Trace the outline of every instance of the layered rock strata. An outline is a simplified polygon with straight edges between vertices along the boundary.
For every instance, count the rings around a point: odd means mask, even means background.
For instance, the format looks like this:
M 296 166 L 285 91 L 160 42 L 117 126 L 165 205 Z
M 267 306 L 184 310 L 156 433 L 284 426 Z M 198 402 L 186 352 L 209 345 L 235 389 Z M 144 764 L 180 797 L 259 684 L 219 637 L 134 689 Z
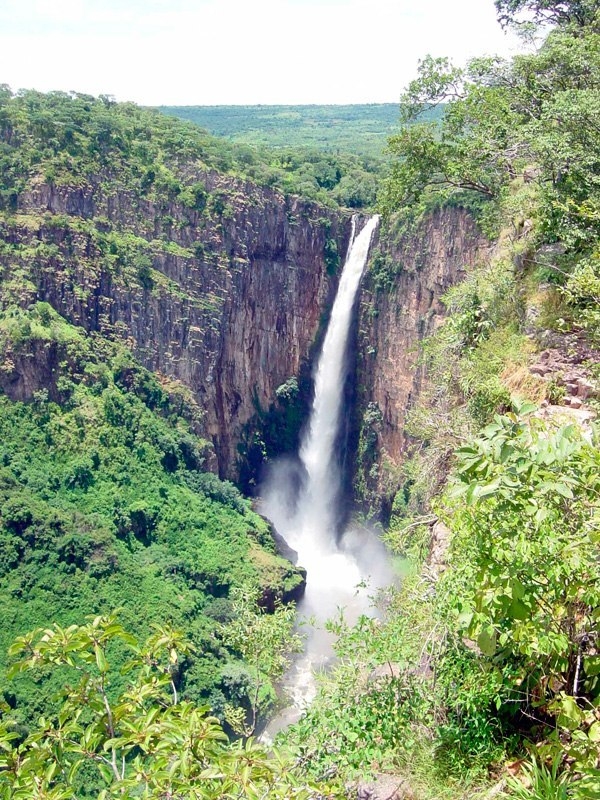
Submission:
M 406 416 L 423 389 L 424 374 L 419 345 L 443 320 L 445 313 L 440 297 L 488 252 L 489 245 L 467 212 L 458 208 L 447 208 L 428 215 L 413 231 L 399 234 L 390 229 L 382 231 L 378 250 L 365 277 L 360 304 L 358 327 L 358 356 L 357 373 L 359 422 L 357 480 L 364 501 L 372 506 L 395 490 L 394 476 L 404 457 L 409 438 L 405 430 Z
M 56 186 L 41 181 L 20 195 L 17 211 L 0 221 L 0 266 L 5 286 L 19 272 L 17 303 L 25 306 L 34 301 L 47 301 L 64 317 L 83 328 L 126 341 L 145 366 L 189 386 L 204 412 L 201 434 L 213 442 L 221 476 L 236 479 L 237 447 L 243 426 L 260 410 L 272 404 L 277 387 L 300 370 L 309 353 L 336 288 L 334 251 L 344 252 L 350 229 L 349 218 L 278 192 L 214 173 L 193 176 L 206 188 L 207 204 L 200 212 L 174 200 L 158 203 L 101 179 L 90 179 L 78 186 Z

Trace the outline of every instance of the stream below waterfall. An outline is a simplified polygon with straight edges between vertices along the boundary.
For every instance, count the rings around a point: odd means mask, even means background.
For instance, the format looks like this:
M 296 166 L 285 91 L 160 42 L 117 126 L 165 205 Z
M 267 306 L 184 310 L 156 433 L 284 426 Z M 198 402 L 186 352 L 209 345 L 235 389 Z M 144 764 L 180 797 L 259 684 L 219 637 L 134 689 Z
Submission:
M 274 462 L 262 486 L 260 512 L 269 519 L 277 531 L 297 554 L 297 563 L 307 570 L 306 592 L 297 609 L 306 638 L 304 653 L 296 659 L 281 684 L 291 704 L 268 725 L 262 737 L 269 738 L 299 717 L 316 694 L 315 672 L 322 668 L 332 659 L 332 636 L 324 628 L 325 621 L 338 617 L 341 610 L 348 622 L 355 621 L 359 615 L 372 613 L 371 600 L 374 590 L 389 584 L 392 578 L 386 552 L 376 535 L 365 528 L 353 526 L 341 531 L 338 524 L 342 489 L 342 474 L 337 449 L 345 382 L 348 372 L 348 343 L 359 284 L 367 262 L 372 240 L 380 219 L 373 215 L 357 234 L 354 217 L 352 236 L 315 375 L 314 398 L 308 424 L 296 459 L 284 459 Z

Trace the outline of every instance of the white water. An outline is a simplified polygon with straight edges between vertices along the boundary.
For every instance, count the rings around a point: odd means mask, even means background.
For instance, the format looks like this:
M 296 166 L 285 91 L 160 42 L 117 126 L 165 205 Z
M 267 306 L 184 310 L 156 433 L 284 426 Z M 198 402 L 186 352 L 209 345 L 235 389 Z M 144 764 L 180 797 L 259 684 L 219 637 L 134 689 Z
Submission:
M 343 398 L 344 382 L 347 370 L 346 348 L 356 294 L 367 260 L 372 237 L 380 219 L 374 215 L 351 243 L 340 281 L 318 365 L 315 382 L 315 393 L 308 432 L 300 448 L 300 459 L 306 470 L 307 478 L 305 489 L 298 506 L 298 528 L 295 538 L 299 546 L 304 550 L 329 552 L 335 545 L 335 527 L 340 478 L 336 463 L 334 447 L 339 428 L 339 419 Z
M 326 620 L 337 616 L 341 608 L 350 621 L 369 611 L 369 590 L 388 583 L 390 576 L 383 549 L 374 535 L 363 529 L 354 528 L 341 533 L 338 529 L 341 476 L 336 450 L 343 404 L 344 385 L 347 374 L 347 344 L 358 287 L 367 262 L 370 244 L 380 219 L 376 216 L 370 218 L 358 235 L 352 237 L 315 376 L 315 394 L 309 424 L 301 445 L 299 455 L 300 465 L 291 459 L 274 465 L 263 488 L 261 510 L 298 555 L 297 563 L 307 569 L 307 588 L 299 610 L 304 617 L 316 621 L 308 633 L 304 656 L 297 660 L 284 684 L 294 707 L 300 711 L 313 699 L 315 691 L 314 670 L 324 665 L 331 656 L 331 637 L 322 627 Z M 293 716 L 289 714 L 268 728 L 268 733 L 273 733 Z

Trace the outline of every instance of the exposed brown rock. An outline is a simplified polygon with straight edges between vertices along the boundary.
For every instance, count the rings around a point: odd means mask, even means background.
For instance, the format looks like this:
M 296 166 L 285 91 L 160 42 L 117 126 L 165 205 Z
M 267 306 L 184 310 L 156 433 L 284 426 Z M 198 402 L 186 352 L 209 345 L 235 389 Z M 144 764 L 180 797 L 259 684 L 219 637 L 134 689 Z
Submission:
M 535 364 L 530 369 L 531 374 L 537 375 L 544 376 L 550 372 L 550 367 L 545 364 Z
M 61 398 L 57 388 L 57 380 L 59 373 L 59 356 L 56 342 L 39 340 L 26 349 L 17 348 L 5 356 L 0 368 L 0 388 L 12 401 L 25 401 L 31 399 L 37 392 L 44 391 L 52 402 L 60 402 Z
M 349 218 L 274 191 L 210 172 L 193 177 L 204 182 L 209 192 L 220 192 L 226 206 L 226 214 L 203 214 L 175 203 L 161 207 L 126 190 L 106 188 L 106 182 L 92 180 L 83 187 L 56 186 L 39 182 L 19 197 L 19 214 L 1 233 L 6 240 L 24 247 L 50 246 L 49 256 L 26 264 L 31 285 L 18 300 L 23 305 L 38 300 L 48 301 L 58 312 L 77 325 L 126 341 L 146 367 L 182 382 L 192 390 L 204 413 L 202 434 L 214 443 L 221 476 L 236 478 L 237 447 L 244 424 L 273 401 L 276 388 L 298 371 L 310 352 L 326 309 L 331 305 L 337 279 L 328 275 L 324 255 L 325 240 L 333 238 L 344 253 L 349 233 Z M 115 267 L 100 250 L 92 231 L 69 221 L 97 219 L 96 229 L 123 231 L 156 243 L 152 257 L 152 271 L 145 287 L 134 271 Z M 13 269 L 9 258 L 0 268 Z
M 591 438 L 592 432 L 592 424 L 597 417 L 596 412 L 584 405 L 577 407 L 572 407 L 570 398 L 569 406 L 548 404 L 540 408 L 534 415 L 543 420 L 548 424 L 557 427 L 569 424 L 576 424 L 586 436 Z
M 544 380 L 563 390 L 565 396 L 561 399 L 556 396 L 552 398 L 563 406 L 578 409 L 582 407 L 589 398 L 597 396 L 600 390 L 590 375 L 589 365 L 600 361 L 600 353 L 589 345 L 584 334 L 580 332 L 562 333 L 545 330 L 541 335 L 544 343 L 549 346 L 536 356 L 535 362 L 528 367 L 531 374 L 542 376 Z
M 593 383 L 588 380 L 584 378 L 578 378 L 577 383 L 577 396 L 585 401 L 597 391 Z
M 429 557 L 427 562 L 428 570 L 434 579 L 437 579 L 446 567 L 448 550 L 452 533 L 450 529 L 441 521 L 437 520 L 432 527 L 431 538 L 431 547 Z
M 489 245 L 468 213 L 462 209 L 448 208 L 436 212 L 427 217 L 415 233 L 393 241 L 382 234 L 381 250 L 401 266 L 391 291 L 377 291 L 370 276 L 367 272 L 360 303 L 358 381 L 361 392 L 360 403 L 363 412 L 370 404 L 380 412 L 381 420 L 377 428 L 376 456 L 363 478 L 371 500 L 385 492 L 383 464 L 393 467 L 401 463 L 408 440 L 404 428 L 407 411 L 416 402 L 422 388 L 424 373 L 420 362 L 419 343 L 437 328 L 446 315 L 440 299 L 447 290 L 464 276 L 466 270 L 476 264 L 487 252 Z

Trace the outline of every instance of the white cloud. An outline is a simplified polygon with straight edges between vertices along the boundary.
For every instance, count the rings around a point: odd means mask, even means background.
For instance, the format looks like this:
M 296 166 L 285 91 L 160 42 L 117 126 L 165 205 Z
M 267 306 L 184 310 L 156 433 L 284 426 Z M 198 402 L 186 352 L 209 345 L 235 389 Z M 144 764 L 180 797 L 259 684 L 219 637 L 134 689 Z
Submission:
M 329 103 L 397 101 L 403 85 L 415 74 L 417 60 L 427 53 L 451 55 L 459 61 L 484 52 L 507 52 L 511 45 L 496 23 L 492 0 L 317 0 L 173 0 L 19 0 L 10 12 L 0 1 L 0 80 L 15 88 L 29 87 L 113 94 L 119 99 L 130 99 L 144 104 Z

